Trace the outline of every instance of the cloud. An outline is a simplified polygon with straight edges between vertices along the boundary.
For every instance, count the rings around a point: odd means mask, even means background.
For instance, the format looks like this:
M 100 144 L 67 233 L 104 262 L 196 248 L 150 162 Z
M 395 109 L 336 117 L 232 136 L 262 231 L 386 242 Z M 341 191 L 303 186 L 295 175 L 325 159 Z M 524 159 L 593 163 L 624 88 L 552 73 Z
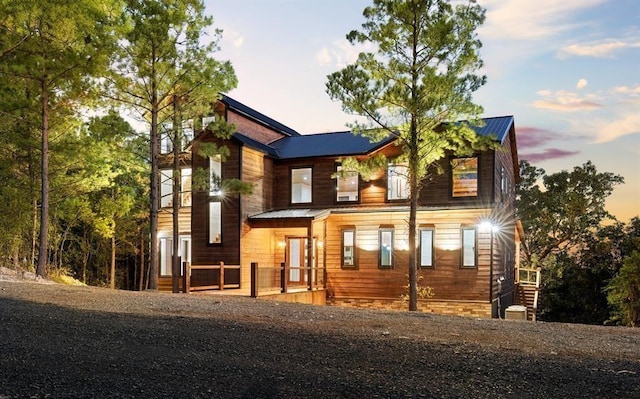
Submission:
M 519 154 L 519 158 L 527 161 L 533 164 L 543 161 L 554 159 L 564 158 L 575 155 L 580 153 L 580 151 L 568 151 L 560 149 L 554 148 L 549 149 L 545 149 L 544 151 L 525 154 Z
M 627 49 L 636 48 L 640 48 L 640 39 L 607 39 L 599 41 L 579 44 L 573 44 L 562 48 L 557 52 L 557 56 L 563 60 L 572 56 L 578 56 L 600 58 L 612 58 L 615 53 Z
M 373 52 L 376 50 L 374 44 L 370 43 L 357 44 L 353 45 L 346 39 L 341 39 L 339 40 L 335 40 L 330 46 L 321 48 L 316 54 L 316 59 L 319 64 L 323 66 L 332 66 L 338 68 L 343 68 L 346 66 L 355 62 L 361 52 Z
M 558 135 L 551 131 L 544 129 L 533 127 L 518 127 L 517 132 L 517 138 L 518 148 L 522 149 L 529 148 L 533 148 L 538 147 L 548 142 L 558 138 Z
M 626 86 L 617 86 L 610 90 L 613 94 L 628 95 L 631 97 L 635 97 L 640 96 L 640 84 L 636 85 L 632 87 Z
M 481 37 L 504 40 L 505 38 L 512 41 L 531 40 L 545 40 L 564 32 L 580 26 L 571 22 L 578 12 L 597 6 L 606 2 L 608 0 L 540 0 L 534 1 L 512 0 L 480 0 L 480 4 L 487 9 L 487 15 L 486 22 L 479 31 Z
M 223 34 L 223 40 L 228 43 L 229 43 L 235 48 L 239 48 L 244 44 L 245 37 L 236 31 L 231 29 L 224 29 Z
M 588 94 L 583 97 L 580 97 L 575 93 L 563 90 L 560 90 L 555 92 L 548 90 L 541 90 L 536 93 L 540 96 L 545 98 L 535 101 L 531 104 L 536 108 L 554 110 L 564 112 L 572 112 L 584 110 L 593 110 L 601 108 L 603 105 L 595 101 L 599 99 L 594 94 Z M 582 84 L 579 80 L 578 85 Z
M 580 89 L 584 88 L 588 85 L 588 81 L 586 79 L 582 78 L 580 79 L 579 79 L 576 85 L 576 88 Z
M 621 137 L 636 134 L 640 134 L 640 114 L 629 109 L 627 112 L 619 114 L 613 120 L 601 118 L 587 121 L 581 121 L 577 123 L 578 127 L 594 133 L 595 137 L 595 143 L 604 143 L 613 141 Z

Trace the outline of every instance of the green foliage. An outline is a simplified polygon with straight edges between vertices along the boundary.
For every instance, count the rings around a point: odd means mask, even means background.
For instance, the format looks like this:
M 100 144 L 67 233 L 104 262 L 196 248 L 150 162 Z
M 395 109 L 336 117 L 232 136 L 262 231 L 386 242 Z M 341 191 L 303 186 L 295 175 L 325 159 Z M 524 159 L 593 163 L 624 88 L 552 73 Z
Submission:
M 618 273 L 609 283 L 606 289 L 608 302 L 614 307 L 613 319 L 635 328 L 640 322 L 640 251 L 634 251 L 631 255 L 625 258 L 623 264 Z
M 542 169 L 534 167 L 525 161 L 520 161 L 521 182 L 517 185 L 518 207 L 518 216 L 522 221 L 525 232 L 524 252 L 527 260 L 535 253 L 542 259 L 555 252 L 574 249 L 582 244 L 587 236 L 600 227 L 603 221 L 613 218 L 605 208 L 605 201 L 611 194 L 615 185 L 624 183 L 623 177 L 609 172 L 599 173 L 594 164 L 590 161 L 570 171 L 563 171 L 549 175 Z

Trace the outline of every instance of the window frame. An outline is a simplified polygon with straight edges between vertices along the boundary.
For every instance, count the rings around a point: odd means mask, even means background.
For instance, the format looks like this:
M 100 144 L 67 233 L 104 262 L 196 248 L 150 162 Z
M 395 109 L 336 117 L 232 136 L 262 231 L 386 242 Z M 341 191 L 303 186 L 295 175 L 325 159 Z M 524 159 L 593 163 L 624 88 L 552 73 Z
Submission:
M 464 269 L 476 269 L 478 266 L 478 230 L 476 226 L 462 226 L 460 230 L 460 267 Z M 465 264 L 466 259 L 465 254 L 465 248 L 466 236 L 464 232 L 473 231 L 473 261 L 472 265 Z
M 289 199 L 291 205 L 310 204 L 314 203 L 313 202 L 313 166 L 301 166 L 299 167 L 290 167 L 289 178 L 290 194 Z M 293 181 L 295 172 L 305 170 L 309 170 L 309 201 L 302 201 L 302 194 L 300 200 L 295 201 L 294 196 L 294 183 Z M 297 184 L 304 185 L 301 183 L 295 183 Z
M 346 179 L 353 178 L 353 176 L 349 177 L 340 177 L 339 174 L 336 178 L 336 194 L 334 198 L 335 203 L 341 203 L 339 204 L 348 203 L 360 203 L 360 176 L 358 172 L 354 170 L 355 171 L 346 171 L 343 173 L 355 174 L 356 183 L 356 187 L 355 194 L 356 198 L 354 199 L 340 200 L 340 183 L 341 179 Z M 341 172 L 342 166 L 343 165 L 337 164 L 335 169 L 336 173 Z
M 456 199 L 471 199 L 479 197 L 480 189 L 480 157 L 476 155 L 465 157 L 451 157 L 449 163 L 451 175 L 450 184 L 450 194 L 451 198 Z M 474 158 L 476 162 L 475 175 L 475 191 L 470 194 L 465 194 L 466 191 L 461 194 L 456 194 L 455 187 L 456 179 L 457 175 L 464 175 L 465 172 L 456 172 L 455 169 L 457 165 L 454 165 L 454 162 L 458 161 L 469 160 L 474 160 Z M 466 172 L 467 175 L 473 172 Z
M 357 250 L 356 239 L 357 235 L 355 227 L 345 227 L 341 229 L 341 268 L 350 270 L 358 268 L 357 257 Z M 346 241 L 345 236 L 346 233 L 352 233 L 352 252 L 351 256 L 352 262 L 351 264 L 346 264 L 345 259 L 345 251 L 346 247 L 345 245 Z
M 159 183 L 159 194 L 160 208 L 167 208 L 172 207 L 173 197 L 173 169 L 160 169 L 159 172 L 160 179 Z
M 419 240 L 419 257 L 418 262 L 419 268 L 424 269 L 431 269 L 435 268 L 435 226 L 422 226 L 418 228 Z M 427 231 L 431 233 L 430 250 L 430 264 L 427 265 L 423 264 L 423 260 L 424 256 L 423 251 L 424 246 L 423 241 L 423 237 L 422 233 Z
M 378 269 L 394 269 L 395 253 L 395 229 L 392 227 L 380 227 L 378 234 Z M 389 260 L 389 264 L 383 264 L 383 234 L 390 233 L 390 241 Z
M 410 193 L 408 174 L 408 164 L 405 162 L 390 162 L 387 164 L 386 179 L 387 177 L 386 194 L 385 199 L 389 202 L 407 201 L 409 199 Z M 392 180 L 395 181 L 401 178 L 404 182 L 404 197 L 398 195 L 400 190 L 390 190 L 393 184 Z M 394 172 L 396 176 L 392 176 L 392 169 L 399 168 L 405 168 L 405 173 L 401 174 L 397 172 Z M 390 198 L 390 194 L 397 191 L 398 198 Z
M 192 194 L 192 167 L 180 168 L 181 182 L 181 192 L 180 201 L 181 207 L 188 207 L 192 206 L 193 201 Z M 188 171 L 188 173 L 184 172 Z
M 223 242 L 223 229 L 222 206 L 222 202 L 220 198 L 216 198 L 209 201 L 209 205 L 207 211 L 208 220 L 207 229 L 207 246 L 221 246 Z M 212 205 L 219 204 L 217 209 L 218 215 L 217 231 L 212 231 L 214 227 L 212 223 Z M 212 240 L 212 234 L 218 233 L 218 240 Z
M 209 157 L 209 197 L 217 197 L 222 195 L 222 190 L 221 183 L 223 178 L 222 163 L 222 159 L 221 155 L 217 154 Z M 216 183 L 216 177 L 218 181 Z M 219 172 L 217 174 L 214 172 Z

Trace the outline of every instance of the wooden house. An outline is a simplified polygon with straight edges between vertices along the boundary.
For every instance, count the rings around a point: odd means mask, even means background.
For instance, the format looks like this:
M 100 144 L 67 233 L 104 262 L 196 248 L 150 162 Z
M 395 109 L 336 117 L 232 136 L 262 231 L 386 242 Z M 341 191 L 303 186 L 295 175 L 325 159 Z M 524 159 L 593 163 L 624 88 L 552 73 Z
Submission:
M 231 139 L 222 141 L 206 130 L 196 137 L 192 146 L 192 170 L 203 169 L 224 179 L 236 178 L 254 185 L 251 195 L 225 195 L 223 187 L 214 186 L 207 192 L 193 192 L 190 198 L 190 255 L 184 255 L 191 263 L 191 285 L 251 288 L 254 295 L 278 294 L 280 298 L 333 305 L 406 309 L 402 299 L 408 284 L 408 187 L 405 176 L 406 166 L 393 160 L 400 154 L 392 136 L 374 144 L 366 138 L 346 132 L 303 135 L 226 96 L 217 105 L 218 115 L 235 125 L 236 132 Z M 478 135 L 493 135 L 501 147 L 464 157 L 447 156 L 441 160 L 442 174 L 425 184 L 419 197 L 417 246 L 419 285 L 430 287 L 433 296 L 418 302 L 421 311 L 493 318 L 513 302 L 517 235 L 515 212 L 515 183 L 519 180 L 514 117 L 484 118 L 485 126 L 475 129 Z M 390 163 L 367 182 L 355 173 L 336 178 L 341 159 L 347 157 L 365 158 L 383 153 Z M 208 141 L 229 148 L 229 156 L 222 162 L 220 158 L 205 158 L 199 155 L 199 147 Z M 185 213 L 185 238 L 188 223 Z

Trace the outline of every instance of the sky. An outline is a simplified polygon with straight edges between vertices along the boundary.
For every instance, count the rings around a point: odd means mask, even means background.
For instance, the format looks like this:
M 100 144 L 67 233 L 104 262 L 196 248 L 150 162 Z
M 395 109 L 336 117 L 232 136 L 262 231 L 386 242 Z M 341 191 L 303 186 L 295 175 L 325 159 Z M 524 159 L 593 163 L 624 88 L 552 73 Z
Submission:
M 478 30 L 484 67 L 480 72 L 487 76 L 487 83 L 473 95 L 475 102 L 484 108 L 484 117 L 514 115 L 519 157 L 551 174 L 593 162 L 599 172 L 610 172 L 624 176 L 625 184 L 617 186 L 607 202 L 607 209 L 623 223 L 640 214 L 640 0 L 479 0 L 480 4 L 487 10 L 485 23 Z M 360 28 L 364 20 L 362 9 L 372 4 L 372 0 L 205 0 L 207 12 L 214 20 L 213 27 L 224 30 L 219 51 L 214 54 L 215 58 L 232 62 L 238 79 L 238 87 L 225 94 L 304 134 L 347 130 L 346 124 L 356 118 L 343 112 L 340 103 L 332 101 L 325 90 L 328 75 L 355 61 L 359 51 L 345 39 L 347 32 Z

